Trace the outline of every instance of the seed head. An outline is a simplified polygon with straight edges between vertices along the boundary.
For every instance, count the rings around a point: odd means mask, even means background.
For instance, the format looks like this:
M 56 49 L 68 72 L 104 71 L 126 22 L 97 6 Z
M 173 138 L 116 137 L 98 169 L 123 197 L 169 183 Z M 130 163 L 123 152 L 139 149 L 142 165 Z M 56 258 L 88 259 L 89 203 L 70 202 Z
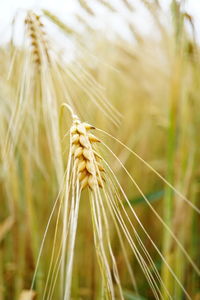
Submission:
M 81 189 L 88 187 L 92 190 L 94 190 L 95 186 L 103 187 L 102 180 L 104 180 L 102 177 L 102 172 L 104 172 L 104 169 L 100 161 L 101 157 L 94 152 L 94 143 L 100 142 L 98 138 L 89 132 L 95 128 L 89 124 L 80 121 L 77 116 L 73 116 L 73 124 L 70 130 L 71 138 L 72 155 L 73 155 L 75 167 L 76 167 L 77 177 L 81 185 Z
M 32 52 L 34 57 L 34 61 L 37 66 L 40 66 L 41 62 L 41 47 L 43 48 L 44 52 L 46 55 L 48 61 L 50 61 L 49 57 L 48 48 L 45 31 L 43 29 L 44 26 L 42 22 L 41 21 L 40 16 L 37 15 L 33 12 L 29 12 L 25 20 L 25 23 L 27 30 L 28 37 L 31 39 Z

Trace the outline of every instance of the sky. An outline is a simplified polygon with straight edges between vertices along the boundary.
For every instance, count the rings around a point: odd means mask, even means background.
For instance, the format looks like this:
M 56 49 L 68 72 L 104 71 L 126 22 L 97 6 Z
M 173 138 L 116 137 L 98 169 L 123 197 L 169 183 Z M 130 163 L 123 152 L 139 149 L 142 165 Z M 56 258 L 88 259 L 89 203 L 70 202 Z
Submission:
M 62 19 L 63 21 L 70 20 L 70 16 L 72 16 L 74 12 L 81 12 L 80 6 L 77 1 L 73 0 L 0 0 L 0 34 L 1 40 L 6 40 L 6 34 L 8 26 L 11 22 L 12 18 L 16 12 L 28 9 L 46 8 Z M 196 25 L 197 35 L 200 42 L 200 0 L 185 0 L 184 8 L 189 14 L 193 16 Z M 139 5 L 140 0 L 129 0 L 130 2 L 132 1 L 138 12 L 135 15 L 136 23 L 142 31 L 147 32 L 150 28 L 148 20 L 144 19 L 141 11 Z M 100 14 L 102 13 L 103 19 L 106 24 L 106 29 L 108 25 L 109 27 L 109 22 L 114 22 L 110 25 L 116 26 L 118 25 L 119 18 L 116 17 L 111 19 L 106 14 L 103 10 Z M 167 14 L 169 6 L 170 0 L 160 0 L 160 2 L 165 9 Z M 108 0 L 117 7 L 120 1 L 121 0 Z M 90 4 L 95 2 L 95 0 L 84 0 Z

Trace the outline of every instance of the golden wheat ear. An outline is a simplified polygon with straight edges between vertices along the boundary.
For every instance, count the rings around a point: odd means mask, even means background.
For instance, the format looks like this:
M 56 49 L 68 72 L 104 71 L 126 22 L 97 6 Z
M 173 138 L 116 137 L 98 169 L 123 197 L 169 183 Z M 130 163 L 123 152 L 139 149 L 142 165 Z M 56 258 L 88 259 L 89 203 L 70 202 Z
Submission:
M 128 201 L 127 197 L 108 163 L 102 157 L 98 152 L 98 148 L 94 148 L 94 144 L 103 142 L 90 132 L 94 127 L 86 123 L 81 122 L 68 105 L 64 105 L 71 111 L 73 122 L 70 132 L 70 155 L 69 160 L 71 163 L 69 167 L 66 191 L 63 226 L 63 243 L 61 261 L 61 275 L 62 295 L 64 300 L 69 300 L 71 296 L 71 287 L 77 225 L 80 199 L 82 191 L 88 187 L 88 194 L 90 201 L 93 229 L 95 248 L 104 287 L 105 299 L 124 299 L 120 277 L 120 275 L 112 247 L 111 237 L 112 223 L 113 224 L 118 236 L 128 271 L 132 280 L 134 290 L 137 292 L 137 288 L 124 243 L 124 239 L 128 240 L 128 244 L 135 256 L 139 265 L 143 272 L 155 298 L 156 299 L 162 299 L 160 286 L 162 286 L 169 298 L 172 299 L 169 292 L 165 286 L 159 273 L 150 255 L 122 204 L 124 199 Z M 150 240 L 154 244 L 152 240 L 143 227 L 136 214 L 133 214 Z M 173 271 L 170 269 L 173 275 Z
M 106 297 L 106 299 L 115 299 L 115 295 L 111 271 L 109 264 L 109 260 L 107 256 L 104 244 L 102 215 L 101 216 L 99 199 L 101 198 L 100 188 L 102 190 L 104 183 L 104 168 L 101 162 L 101 158 L 95 150 L 94 145 L 100 141 L 90 132 L 95 128 L 87 123 L 81 122 L 77 115 L 74 114 L 72 110 L 68 105 L 63 105 L 70 110 L 73 121 L 70 131 L 70 148 L 68 162 L 68 166 L 66 182 L 66 190 L 64 202 L 63 225 L 62 247 L 61 264 L 61 281 L 62 289 L 61 294 L 64 300 L 70 299 L 71 295 L 71 285 L 73 269 L 73 264 L 75 243 L 80 199 L 82 191 L 88 188 L 88 193 L 91 203 L 91 207 L 94 230 L 94 236 L 96 248 L 104 285 Z M 118 277 L 116 274 L 117 282 L 120 282 Z M 115 266 L 115 261 L 112 262 Z
M 54 237 L 53 240 L 51 259 L 45 285 L 43 295 L 43 299 L 52 299 L 58 276 L 60 269 L 61 293 L 62 299 L 70 299 L 71 295 L 71 285 L 73 270 L 73 265 L 75 244 L 80 200 L 83 190 L 88 189 L 89 194 L 91 199 L 98 197 L 99 191 L 103 186 L 104 178 L 104 169 L 101 163 L 101 159 L 94 149 L 94 145 L 100 141 L 90 132 L 95 128 L 87 123 L 81 122 L 77 115 L 75 115 L 69 105 L 65 104 L 63 106 L 70 110 L 73 122 L 69 132 L 70 134 L 70 143 L 67 167 L 65 173 L 64 180 L 64 184 L 61 184 L 62 188 L 57 198 L 47 225 L 39 253 L 34 276 L 32 283 L 33 288 L 42 254 L 44 244 L 52 217 L 55 212 L 57 206 L 59 206 Z M 102 242 L 102 237 L 100 238 L 98 233 L 95 239 L 101 246 L 98 254 L 103 274 L 105 288 L 107 295 L 111 295 L 114 300 L 114 291 L 111 272 Z M 61 240 L 59 234 L 59 225 L 62 226 Z M 58 251 L 56 245 L 60 245 Z M 102 223 L 101 218 L 98 222 Z M 94 219 L 96 220 L 98 214 Z
M 83 190 L 87 188 L 90 201 L 94 240 L 97 258 L 101 275 L 105 299 L 124 299 L 120 277 L 120 275 L 112 246 L 112 223 L 116 230 L 126 264 L 135 292 L 137 293 L 137 285 L 132 271 L 124 241 L 126 239 L 138 262 L 149 284 L 155 299 L 161 299 L 161 294 L 160 285 L 162 285 L 171 300 L 168 290 L 165 287 L 152 259 L 149 254 L 126 212 L 122 204 L 123 197 L 127 200 L 126 195 L 112 171 L 111 168 L 99 153 L 98 148 L 94 146 L 98 143 L 101 144 L 100 140 L 93 134 L 91 134 L 91 130 L 96 130 L 93 126 L 81 121 L 73 112 L 69 105 L 65 104 L 62 107 L 67 107 L 71 112 L 73 123 L 70 129 L 70 147 L 66 174 L 65 189 L 65 194 L 63 200 L 63 223 L 61 247 L 53 274 L 55 275 L 50 284 L 48 295 L 48 299 L 52 298 L 59 270 L 61 267 L 61 297 L 65 300 L 71 299 L 71 289 L 73 273 L 74 256 L 80 200 Z M 127 222 L 131 225 L 133 232 L 130 232 Z M 137 243 L 134 240 L 132 234 L 136 237 Z

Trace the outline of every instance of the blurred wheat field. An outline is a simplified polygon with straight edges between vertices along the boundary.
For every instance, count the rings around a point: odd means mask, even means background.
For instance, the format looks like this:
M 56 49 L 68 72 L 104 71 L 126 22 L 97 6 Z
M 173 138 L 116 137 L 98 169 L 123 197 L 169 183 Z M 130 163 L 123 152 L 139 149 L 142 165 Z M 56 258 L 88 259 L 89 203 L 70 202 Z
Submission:
M 11 37 L 9 43 L 0 46 L 0 122 L 1 142 L 0 189 L 1 201 L 0 224 L 0 300 L 89 299 L 118 299 L 131 300 L 166 299 L 200 299 L 200 208 L 199 204 L 200 190 L 200 98 L 200 51 L 193 17 L 184 10 L 181 1 L 171 1 L 170 14 L 165 16 L 159 1 L 139 1 L 154 25 L 154 34 L 146 36 L 133 22 L 137 7 L 137 0 L 119 0 L 122 10 L 113 1 L 87 1 L 79 0 L 79 12 L 73 16 L 77 26 L 72 26 L 48 10 L 17 12 L 11 25 Z M 111 18 L 117 16 L 123 19 L 124 29 L 108 28 L 106 34 L 91 22 L 103 21 L 97 13 L 101 9 L 107 11 Z M 23 29 L 21 44 L 16 40 L 18 25 Z

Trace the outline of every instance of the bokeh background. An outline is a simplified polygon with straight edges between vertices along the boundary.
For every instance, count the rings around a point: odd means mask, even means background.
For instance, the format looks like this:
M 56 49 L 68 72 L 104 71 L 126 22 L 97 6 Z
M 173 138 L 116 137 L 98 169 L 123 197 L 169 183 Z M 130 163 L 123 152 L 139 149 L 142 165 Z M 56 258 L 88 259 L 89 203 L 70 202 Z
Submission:
M 156 267 L 164 285 L 174 299 L 200 299 L 199 273 L 200 261 L 199 255 L 200 243 L 199 231 L 200 161 L 199 133 L 200 129 L 200 53 L 199 49 L 200 33 L 200 2 L 195 0 L 185 1 L 116 0 L 110 1 L 3 1 L 0 5 L 0 137 L 1 162 L 0 175 L 1 208 L 0 213 L 0 300 L 64 299 L 60 296 L 60 277 L 55 275 L 58 270 L 59 248 L 62 242 L 62 216 L 57 205 L 49 226 L 32 291 L 31 285 L 44 232 L 56 200 L 63 197 L 58 192 L 66 187 L 63 178 L 68 159 L 69 145 L 68 131 L 71 125 L 70 113 L 65 112 L 61 119 L 60 108 L 63 102 L 70 103 L 82 121 L 88 122 L 112 135 L 138 155 L 131 154 L 126 147 L 99 131 L 95 132 L 117 156 L 114 156 L 101 145 L 98 150 L 112 168 L 126 194 L 130 205 L 162 254 L 161 258 L 134 217 L 129 206 L 122 199 L 122 204 Z M 90 191 L 86 189 L 81 196 L 75 251 L 71 299 L 107 299 L 102 290 L 102 280 L 95 252 L 89 195 Z M 128 263 L 134 274 L 134 280 L 130 276 L 113 220 L 108 216 L 111 241 L 121 281 L 124 299 L 131 300 L 156 299 L 125 236 L 123 236 L 123 244 L 127 252 Z M 159 282 L 158 287 L 160 294 L 158 299 L 171 299 Z M 139 187 L 133 184 L 116 157 L 120 159 Z M 126 218 L 125 223 L 137 247 L 138 243 Z M 27 21 L 31 14 L 35 22 L 34 32 Z M 142 251 L 147 263 L 148 271 L 153 274 L 152 265 Z M 167 264 L 171 267 L 179 282 L 170 274 Z M 115 299 L 121 299 L 117 293 Z

